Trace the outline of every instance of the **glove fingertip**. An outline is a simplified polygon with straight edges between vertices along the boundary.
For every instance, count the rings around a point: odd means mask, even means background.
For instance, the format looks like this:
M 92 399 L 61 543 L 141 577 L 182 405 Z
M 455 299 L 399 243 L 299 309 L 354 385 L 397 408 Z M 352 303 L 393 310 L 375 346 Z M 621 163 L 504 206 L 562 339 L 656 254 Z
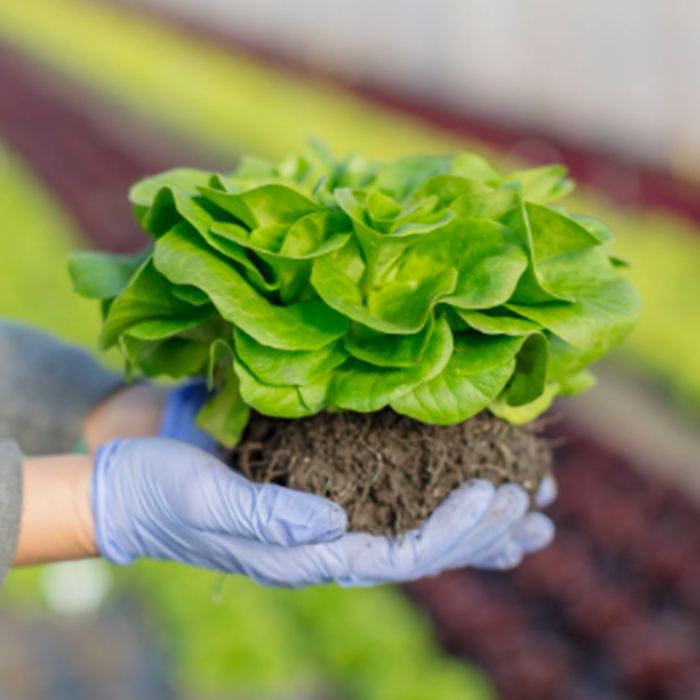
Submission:
M 520 485 L 513 483 L 506 483 L 497 489 L 496 501 L 498 501 L 500 507 L 514 519 L 522 517 L 527 513 L 530 505 L 530 498 L 526 490 Z
M 535 503 L 540 508 L 545 508 L 552 504 L 556 500 L 558 493 L 556 482 L 552 476 L 548 475 L 543 478 L 535 497 Z
M 552 520 L 542 513 L 531 513 L 524 518 L 514 529 L 513 536 L 518 542 L 524 551 L 528 553 L 537 551 L 549 545 L 555 537 L 555 526 Z
M 339 506 L 331 502 L 324 517 L 314 519 L 314 527 L 318 534 L 298 544 L 316 544 L 332 542 L 340 538 L 346 533 L 348 525 L 348 517 L 346 512 Z
M 338 539 L 345 534 L 348 524 L 347 514 L 339 505 L 327 499 L 314 495 L 274 485 L 265 485 L 259 492 L 258 503 L 260 507 L 258 515 L 267 514 L 262 520 L 260 527 L 263 538 L 273 543 L 288 546 L 298 546 L 330 542 Z
M 515 544 L 506 549 L 499 558 L 496 559 L 495 566 L 500 570 L 508 570 L 514 568 L 520 564 L 524 557 L 524 551 L 519 545 Z
M 461 492 L 466 495 L 468 494 L 473 496 L 476 495 L 483 498 L 494 498 L 496 490 L 492 482 L 486 479 L 472 479 L 464 484 L 461 488 Z
M 509 539 L 497 553 L 477 559 L 472 563 L 472 567 L 485 570 L 504 571 L 515 568 L 522 562 L 525 553 L 523 549 L 517 541 Z

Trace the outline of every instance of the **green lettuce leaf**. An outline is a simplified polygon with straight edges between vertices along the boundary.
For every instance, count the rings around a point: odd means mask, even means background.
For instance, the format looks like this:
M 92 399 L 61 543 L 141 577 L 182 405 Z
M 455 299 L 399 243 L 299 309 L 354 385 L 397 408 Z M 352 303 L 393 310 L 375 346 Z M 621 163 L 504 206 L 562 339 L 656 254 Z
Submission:
M 490 335 L 507 335 L 512 336 L 529 335 L 542 329 L 541 325 L 528 319 L 523 318 L 503 307 L 494 307 L 496 308 L 481 311 L 457 309 L 456 314 L 470 327 L 482 333 Z
M 189 228 L 178 227 L 158 240 L 155 250 L 155 263 L 161 274 L 175 284 L 194 286 L 206 292 L 223 318 L 243 330 L 261 343 L 278 349 L 291 350 L 317 350 L 342 337 L 347 329 L 347 319 L 319 301 L 304 302 L 286 307 L 275 306 L 262 296 L 224 259 L 201 246 Z
M 452 157 L 415 156 L 378 164 L 356 153 L 337 159 L 322 143 L 312 140 L 303 152 L 274 163 L 248 156 L 229 174 L 181 168 L 143 179 L 129 192 L 138 221 L 156 242 L 136 257 L 87 252 L 77 253 L 68 264 L 77 292 L 100 303 L 103 316 L 102 347 L 117 346 L 125 358 L 128 376 L 204 377 L 215 394 L 200 415 L 200 424 L 227 447 L 239 441 L 252 408 L 267 415 L 294 419 L 326 410 L 379 411 L 387 406 L 416 420 L 445 425 L 465 420 L 486 408 L 502 419 L 519 423 L 535 419 L 558 396 L 587 390 L 594 380 L 588 368 L 622 341 L 636 320 L 640 304 L 637 292 L 623 275 L 627 264 L 613 253 L 614 234 L 601 222 L 552 204 L 572 188 L 564 167 L 555 165 L 502 174 L 478 154 L 465 153 Z
M 193 196 L 197 194 L 197 188 L 206 185 L 210 180 L 211 174 L 201 170 L 186 168 L 175 168 L 156 175 L 144 178 L 135 184 L 130 190 L 129 199 L 135 207 L 136 216 L 141 221 L 146 212 L 153 204 L 158 194 L 162 189 L 167 188 L 181 193 L 186 196 Z
M 469 309 L 490 308 L 506 302 L 512 295 L 521 276 L 527 267 L 527 258 L 515 233 L 505 226 L 485 220 L 459 217 L 439 231 L 428 234 L 408 249 L 398 262 L 396 280 L 411 283 L 454 268 L 458 275 L 454 290 L 443 301 L 455 307 Z
M 418 284 L 400 281 L 392 282 L 364 293 L 362 282 L 365 274 L 366 266 L 358 245 L 352 240 L 340 250 L 314 260 L 310 281 L 317 293 L 329 306 L 348 318 L 372 329 L 383 333 L 412 335 L 418 333 L 425 325 L 435 304 L 454 290 L 458 274 L 454 268 L 442 271 L 438 275 L 424 279 Z
M 522 339 L 502 337 L 494 338 L 468 332 L 456 336 L 454 352 L 448 364 L 440 374 L 392 401 L 390 406 L 397 412 L 427 423 L 447 425 L 466 420 L 487 407 L 503 390 L 513 374 L 516 365 L 515 356 L 523 343 Z
M 263 415 L 292 419 L 314 415 L 323 409 L 328 391 L 329 374 L 317 379 L 303 386 L 270 385 L 262 382 L 241 362 L 236 359 L 235 370 L 240 382 L 241 395 L 245 403 Z
M 100 300 L 109 300 L 115 298 L 125 290 L 134 275 L 150 255 L 151 250 L 147 250 L 133 255 L 121 255 L 89 251 L 79 251 L 71 254 L 69 261 L 69 270 L 75 291 L 86 298 Z
M 166 376 L 175 379 L 202 374 L 208 362 L 208 353 L 206 347 L 200 343 L 179 337 L 174 337 L 155 342 L 141 340 L 129 331 L 120 338 L 120 347 L 128 362 L 128 374 L 131 375 L 134 367 L 138 367 L 141 372 L 147 376 L 154 377 Z
M 515 185 L 525 200 L 540 203 L 546 203 L 557 200 L 567 195 L 573 190 L 575 185 L 573 181 L 567 178 L 568 171 L 565 166 L 557 165 L 549 165 L 528 170 L 510 173 L 499 177 L 490 183 L 500 187 L 507 185 Z
M 331 405 L 336 408 L 365 412 L 378 411 L 414 387 L 437 376 L 442 371 L 449 361 L 453 351 L 453 337 L 448 323 L 443 317 L 436 321 L 435 328 L 421 359 L 416 365 L 405 368 L 382 368 L 354 359 L 349 360 L 334 372 L 330 388 L 329 397 Z
M 197 425 L 214 437 L 224 447 L 231 449 L 237 445 L 243 434 L 249 419 L 250 411 L 250 405 L 244 401 L 237 375 L 230 371 L 227 381 L 221 390 L 205 403 L 197 416 Z
M 546 385 L 548 373 L 548 342 L 543 333 L 537 333 L 526 338 L 519 351 L 516 360 L 516 366 L 511 380 L 503 395 L 508 406 L 520 406 L 531 403 L 543 394 Z
M 111 305 L 103 325 L 100 344 L 103 349 L 107 349 L 117 342 L 121 334 L 130 328 L 144 321 L 162 321 L 188 324 L 190 318 L 194 317 L 201 320 L 211 313 L 207 307 L 194 307 L 176 296 L 171 285 L 166 278 L 157 271 L 150 257 L 134 275 L 127 287 L 115 299 Z
M 421 331 L 412 335 L 391 335 L 379 332 L 357 323 L 351 323 L 348 332 L 343 340 L 344 347 L 352 356 L 367 363 L 383 367 L 409 367 L 418 363 L 422 357 L 428 342 L 434 330 L 434 318 L 432 314 Z
M 495 181 L 500 177 L 498 172 L 486 159 L 479 155 L 474 153 L 463 153 L 454 158 L 450 170 L 450 174 L 460 177 L 474 180 L 479 182 L 488 183 Z
M 199 187 L 199 191 L 205 199 L 237 219 L 250 229 L 278 224 L 291 224 L 309 214 L 322 211 L 322 207 L 290 187 L 277 184 L 269 184 L 236 194 L 205 187 Z
M 383 167 L 376 174 L 374 185 L 381 191 L 389 194 L 400 201 L 424 185 L 426 181 L 437 175 L 449 173 L 452 166 L 452 159 L 443 157 L 411 156 L 399 160 Z
M 588 370 L 583 370 L 578 373 L 565 378 L 560 385 L 560 395 L 573 396 L 584 392 L 595 386 L 597 380 L 594 374 Z
M 308 351 L 287 351 L 275 349 L 261 344 L 238 328 L 234 330 L 235 349 L 236 355 L 256 377 L 266 384 L 275 385 L 308 385 L 342 364 L 349 357 L 338 340 L 318 350 Z
M 549 409 L 555 399 L 560 391 L 560 385 L 556 382 L 552 381 L 548 381 L 543 392 L 538 398 L 531 402 L 526 404 L 515 406 L 508 404 L 504 397 L 500 396 L 489 404 L 488 409 L 495 416 L 516 425 L 521 425 L 532 421 Z
M 597 237 L 593 235 L 582 225 L 575 220 L 551 208 L 530 202 L 525 205 L 532 234 L 532 242 L 535 259 L 540 263 L 559 256 L 597 246 L 600 242 Z
M 540 305 L 506 304 L 508 309 L 539 324 L 571 345 L 591 351 L 589 362 L 600 357 L 621 341 L 631 328 L 638 314 L 640 304 L 638 295 L 633 286 L 618 275 L 615 269 L 605 257 L 595 252 L 582 252 L 559 257 L 546 268 L 547 278 L 553 288 L 576 301 L 568 302 L 555 302 Z

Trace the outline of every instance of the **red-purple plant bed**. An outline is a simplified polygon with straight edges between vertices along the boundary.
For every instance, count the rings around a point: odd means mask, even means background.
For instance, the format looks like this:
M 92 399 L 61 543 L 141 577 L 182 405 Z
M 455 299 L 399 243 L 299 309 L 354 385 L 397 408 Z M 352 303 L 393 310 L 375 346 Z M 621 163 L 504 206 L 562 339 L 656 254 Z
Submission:
M 636 470 L 623 459 L 569 428 L 567 445 L 558 451 L 556 469 L 561 495 L 549 512 L 559 527 L 556 541 L 550 548 L 529 558 L 511 574 L 461 571 L 406 586 L 407 593 L 432 616 L 447 649 L 458 656 L 481 663 L 493 676 L 504 700 L 676 700 L 700 697 L 700 509 L 679 491 L 667 487 Z

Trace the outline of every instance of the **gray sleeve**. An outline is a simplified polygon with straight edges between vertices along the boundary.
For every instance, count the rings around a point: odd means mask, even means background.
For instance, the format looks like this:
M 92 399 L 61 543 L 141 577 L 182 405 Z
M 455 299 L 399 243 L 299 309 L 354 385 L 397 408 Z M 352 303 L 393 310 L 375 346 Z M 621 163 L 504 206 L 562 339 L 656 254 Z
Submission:
M 12 565 L 16 549 L 19 533 L 22 498 L 22 475 L 21 470 L 22 456 L 16 443 L 9 441 L 0 441 L 0 588 Z
M 28 327 L 0 321 L 0 440 L 14 440 L 27 455 L 58 454 L 71 451 L 80 437 L 84 418 L 93 407 L 122 384 L 120 377 L 102 368 L 88 352 Z

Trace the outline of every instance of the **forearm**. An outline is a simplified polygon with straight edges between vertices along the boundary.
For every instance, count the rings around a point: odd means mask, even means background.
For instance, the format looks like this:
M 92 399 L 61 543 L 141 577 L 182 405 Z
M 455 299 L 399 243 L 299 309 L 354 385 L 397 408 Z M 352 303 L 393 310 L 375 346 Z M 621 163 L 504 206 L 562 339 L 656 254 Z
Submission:
M 19 540 L 14 562 L 16 566 L 24 566 L 94 557 L 98 554 L 95 543 L 93 518 L 90 497 L 90 487 L 93 468 L 93 458 L 89 456 L 70 455 L 51 457 L 27 458 L 23 465 L 23 504 Z

